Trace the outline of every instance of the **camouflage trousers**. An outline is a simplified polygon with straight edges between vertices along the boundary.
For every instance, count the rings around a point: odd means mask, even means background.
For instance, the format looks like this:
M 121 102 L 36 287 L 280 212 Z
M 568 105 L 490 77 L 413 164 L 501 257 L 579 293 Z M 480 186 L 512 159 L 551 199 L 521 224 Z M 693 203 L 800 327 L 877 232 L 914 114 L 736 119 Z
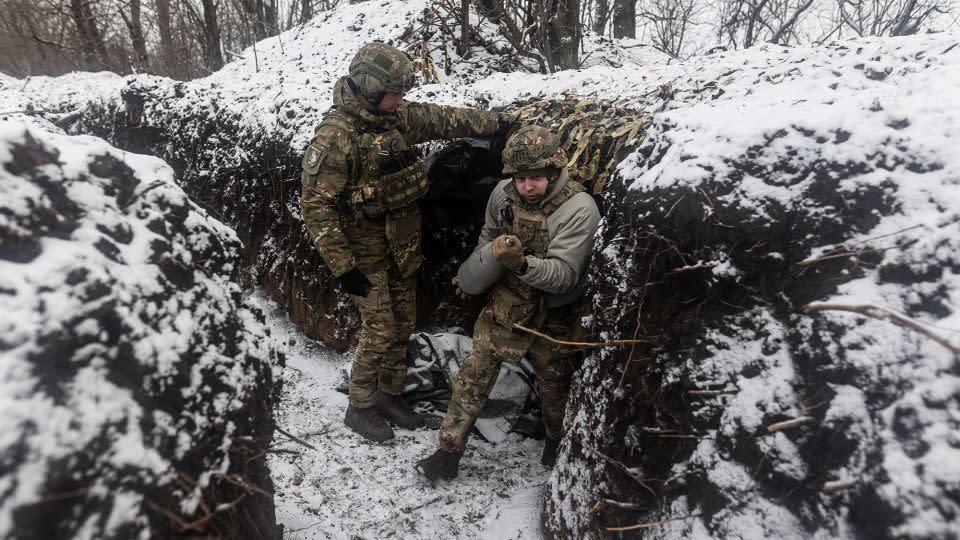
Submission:
M 394 264 L 389 264 L 388 268 L 369 273 L 367 277 L 373 285 L 366 297 L 352 297 L 360 313 L 361 325 L 359 340 L 351 370 L 349 385 L 349 402 L 353 407 L 364 408 L 373 406 L 373 395 L 377 389 L 386 394 L 397 395 L 402 394 L 406 371 L 405 355 L 408 341 L 415 324 L 416 310 L 416 275 L 403 278 Z
M 454 381 L 452 397 L 440 429 L 439 442 L 441 449 L 450 452 L 461 452 L 465 450 L 469 435 L 496 382 L 503 359 L 496 354 L 497 343 L 474 339 L 475 347 L 464 361 Z M 527 357 L 534 369 L 540 396 L 543 421 L 547 436 L 558 441 L 561 437 L 563 421 L 572 375 L 577 366 L 577 350 L 555 344 L 540 338 L 535 338 L 526 352 Z M 557 339 L 566 340 L 573 339 L 581 333 L 579 305 L 571 305 L 547 311 L 545 322 L 539 330 Z M 474 332 L 475 336 L 482 331 L 479 325 L 488 324 L 482 313 Z

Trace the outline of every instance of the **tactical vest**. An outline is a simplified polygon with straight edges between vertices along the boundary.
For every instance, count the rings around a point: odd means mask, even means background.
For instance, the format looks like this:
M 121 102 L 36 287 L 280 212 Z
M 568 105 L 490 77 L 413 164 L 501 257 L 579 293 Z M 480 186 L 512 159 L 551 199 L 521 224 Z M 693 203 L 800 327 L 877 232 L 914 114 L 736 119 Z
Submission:
M 480 318 L 474 341 L 486 340 L 494 355 L 506 362 L 517 364 L 526 352 L 535 337 L 526 333 L 518 333 L 511 331 L 514 324 L 537 327 L 541 326 L 546 315 L 542 300 L 542 292 L 526 284 L 514 273 L 508 272 L 494 286 L 486 307 Z M 571 198 L 586 189 L 578 182 L 568 178 L 560 192 L 538 209 L 526 209 L 508 197 L 506 207 L 508 211 L 501 209 L 500 234 L 513 234 L 519 238 L 527 253 L 540 258 L 545 256 L 551 241 L 546 222 L 546 218 Z
M 406 277 L 412 274 L 422 263 L 420 248 L 420 212 L 416 201 L 425 196 L 429 188 L 429 184 L 422 160 L 406 143 L 404 137 L 396 128 L 374 132 L 353 116 L 336 111 L 325 118 L 322 123 L 333 125 L 347 132 L 353 145 L 352 160 L 348 165 L 348 181 L 344 188 L 343 210 L 355 219 L 385 220 L 385 233 L 391 253 L 402 275 Z

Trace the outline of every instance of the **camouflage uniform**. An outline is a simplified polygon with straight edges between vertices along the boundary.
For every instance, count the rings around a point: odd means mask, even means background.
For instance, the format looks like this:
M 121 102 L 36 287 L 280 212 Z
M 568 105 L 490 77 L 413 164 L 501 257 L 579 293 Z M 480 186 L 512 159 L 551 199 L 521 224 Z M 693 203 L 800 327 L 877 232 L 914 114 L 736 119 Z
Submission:
M 531 327 L 560 340 L 576 339 L 580 333 L 580 309 L 588 262 L 599 220 L 596 204 L 580 183 L 569 179 L 565 156 L 552 135 L 542 128 L 525 127 L 511 137 L 504 152 L 505 174 L 521 172 L 530 176 L 544 175 L 553 177 L 543 198 L 535 204 L 529 204 L 517 193 L 513 180 L 502 181 L 490 197 L 479 245 L 473 256 L 477 256 L 484 245 L 505 234 L 516 235 L 526 249 L 525 267 L 516 272 L 507 271 L 495 285 L 474 329 L 473 351 L 466 359 L 454 382 L 453 395 L 439 435 L 440 449 L 453 454 L 462 453 L 471 430 L 496 381 L 501 362 L 518 363 L 525 353 L 535 369 L 542 403 L 543 419 L 548 438 L 557 441 L 561 436 L 563 416 L 574 366 L 574 350 L 531 335 L 512 331 L 513 324 Z
M 366 297 L 352 296 L 362 320 L 358 345 L 350 379 L 350 405 L 360 408 L 372 407 L 375 390 L 394 396 L 401 394 L 406 370 L 404 361 L 406 344 L 415 322 L 416 304 L 415 273 L 422 263 L 419 200 L 429 188 L 423 164 L 410 145 L 437 139 L 489 135 L 499 131 L 502 121 L 498 114 L 485 111 L 417 103 L 402 104 L 393 114 L 373 114 L 361 106 L 357 86 L 363 87 L 363 73 L 341 78 L 333 87 L 333 109 L 324 117 L 304 155 L 301 205 L 305 224 L 319 252 L 336 278 L 358 268 L 372 284 Z M 358 55 L 371 47 L 376 54 L 371 60 L 389 66 L 390 57 L 377 51 L 400 52 L 381 44 L 365 46 Z

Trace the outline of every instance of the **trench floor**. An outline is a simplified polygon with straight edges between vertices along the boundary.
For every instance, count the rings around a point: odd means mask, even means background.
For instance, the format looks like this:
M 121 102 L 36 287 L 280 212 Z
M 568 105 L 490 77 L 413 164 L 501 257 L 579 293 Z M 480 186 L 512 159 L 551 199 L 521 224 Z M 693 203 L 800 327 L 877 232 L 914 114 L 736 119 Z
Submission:
M 542 503 L 549 472 L 538 463 L 543 443 L 515 435 L 496 445 L 474 438 L 469 445 L 456 480 L 432 486 L 415 471 L 414 462 L 435 450 L 437 437 L 436 429 L 396 430 L 396 438 L 383 444 L 369 443 L 342 425 L 348 397 L 336 390 L 350 364 L 351 353 L 341 354 L 305 337 L 263 293 L 258 291 L 249 298 L 265 312 L 276 348 L 286 353 L 286 366 L 282 369 L 283 391 L 275 412 L 278 426 L 316 448 L 311 449 L 277 432 L 268 459 L 274 482 L 277 519 L 285 527 L 284 539 L 367 538 L 373 537 L 432 538 L 539 539 Z

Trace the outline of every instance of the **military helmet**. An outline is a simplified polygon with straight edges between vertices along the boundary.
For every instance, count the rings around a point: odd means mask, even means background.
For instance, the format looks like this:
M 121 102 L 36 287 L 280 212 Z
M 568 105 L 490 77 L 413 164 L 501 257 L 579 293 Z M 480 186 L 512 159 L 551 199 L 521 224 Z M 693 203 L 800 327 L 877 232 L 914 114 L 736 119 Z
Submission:
M 567 165 L 567 155 L 560 146 L 560 140 L 548 129 L 537 125 L 529 125 L 522 127 L 509 137 L 505 144 L 502 156 L 504 174 L 513 175 L 519 172 L 542 171 L 554 174 L 543 174 L 547 176 L 552 176 Z
M 361 95 L 373 104 L 378 104 L 386 92 L 407 93 L 414 85 L 414 75 L 413 62 L 407 54 L 392 46 L 378 42 L 371 42 L 361 47 L 355 55 L 351 62 L 348 75 Z

